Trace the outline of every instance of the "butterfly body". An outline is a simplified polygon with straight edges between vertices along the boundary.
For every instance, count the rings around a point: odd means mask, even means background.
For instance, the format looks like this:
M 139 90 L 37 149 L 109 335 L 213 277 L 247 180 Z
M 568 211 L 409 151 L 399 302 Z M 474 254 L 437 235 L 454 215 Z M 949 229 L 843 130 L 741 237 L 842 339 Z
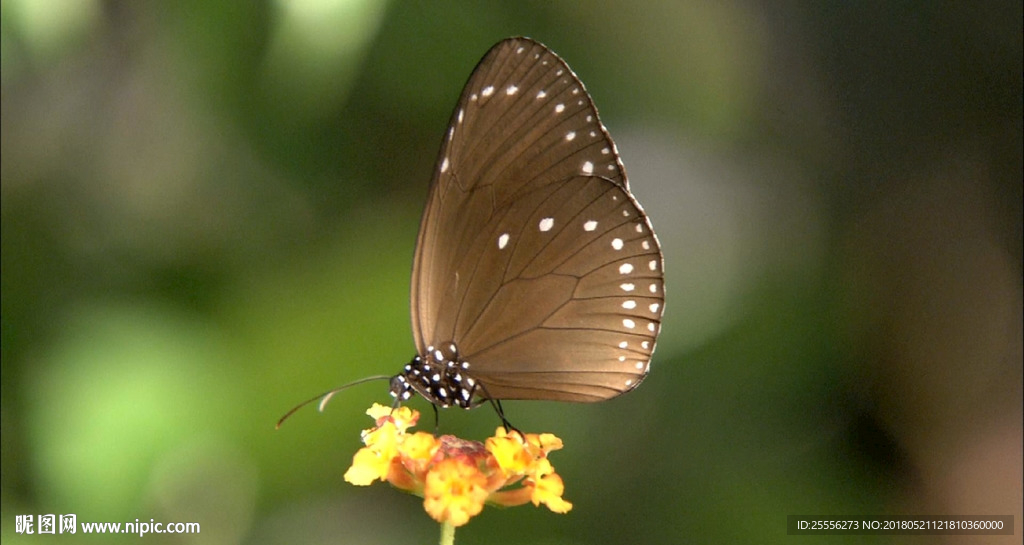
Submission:
M 406 401 L 416 392 L 433 404 L 442 407 L 456 406 L 468 409 L 475 405 L 474 400 L 479 384 L 469 373 L 469 363 L 459 357 L 457 346 L 450 342 L 439 346 L 444 348 L 427 347 L 426 354 L 416 356 L 404 367 L 402 372 L 391 378 L 390 394 L 398 401 Z
M 469 408 L 484 400 L 520 399 L 598 402 L 631 390 L 646 376 L 659 330 L 664 303 L 663 258 L 649 220 L 631 193 L 618 152 L 582 83 L 561 58 L 542 45 L 528 38 L 510 38 L 495 45 L 474 69 L 453 112 L 434 171 L 422 220 L 413 264 L 411 310 L 417 354 L 391 382 L 391 393 L 400 403 L 417 393 L 436 405 Z

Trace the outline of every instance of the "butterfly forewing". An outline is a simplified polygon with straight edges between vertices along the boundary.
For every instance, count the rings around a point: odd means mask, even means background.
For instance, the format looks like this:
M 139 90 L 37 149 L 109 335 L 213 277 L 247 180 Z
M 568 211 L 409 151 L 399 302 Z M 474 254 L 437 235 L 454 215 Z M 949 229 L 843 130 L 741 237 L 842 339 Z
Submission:
M 427 347 L 455 342 L 472 375 L 492 398 L 598 401 L 634 388 L 647 372 L 663 309 L 662 256 L 649 222 L 630 192 L 618 154 L 582 84 L 563 61 L 539 43 L 521 37 L 504 40 L 489 51 L 474 70 L 455 109 L 437 163 L 421 225 L 413 269 L 412 317 L 418 352 L 425 355 Z
M 502 41 L 487 53 L 470 76 L 452 116 L 434 172 L 419 235 L 413 273 L 413 327 L 418 349 L 423 350 L 431 341 L 434 330 L 447 331 L 443 307 L 450 306 L 456 280 L 452 275 L 458 259 L 484 220 L 529 185 L 544 185 L 582 171 L 596 172 L 624 186 L 625 177 L 614 146 L 601 123 L 585 89 L 565 63 L 545 47 L 528 39 L 515 38 Z

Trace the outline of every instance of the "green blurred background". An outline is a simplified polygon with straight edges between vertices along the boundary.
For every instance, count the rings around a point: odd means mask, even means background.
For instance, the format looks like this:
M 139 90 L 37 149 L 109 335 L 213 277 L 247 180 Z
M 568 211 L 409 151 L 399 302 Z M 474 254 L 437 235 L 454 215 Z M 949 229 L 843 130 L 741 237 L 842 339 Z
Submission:
M 414 354 L 407 307 L 410 261 L 426 187 L 448 116 L 473 65 L 494 42 L 511 35 L 534 36 L 566 59 L 590 89 L 661 239 L 667 268 L 667 310 L 652 373 L 640 390 L 597 405 L 509 402 L 505 411 L 523 430 L 558 434 L 567 446 L 552 457 L 575 509 L 565 516 L 530 507 L 486 511 L 457 533 L 457 543 L 923 543 L 907 538 L 786 536 L 786 515 L 1011 514 L 1021 536 L 1022 383 L 1022 2 L 575 2 L 193 1 L 2 0 L 2 539 L 6 543 L 136 542 L 140 537 L 16 536 L 17 514 L 76 513 L 79 521 L 196 521 L 202 534 L 142 537 L 146 543 L 433 543 L 439 532 L 416 499 L 381 485 L 360 489 L 342 482 L 372 401 L 388 402 L 384 383 L 359 386 L 335 398 L 322 415 L 308 408 L 275 432 L 275 419 L 301 399 L 365 375 L 394 373 Z M 443 412 L 442 430 L 482 439 L 498 421 L 486 410 Z

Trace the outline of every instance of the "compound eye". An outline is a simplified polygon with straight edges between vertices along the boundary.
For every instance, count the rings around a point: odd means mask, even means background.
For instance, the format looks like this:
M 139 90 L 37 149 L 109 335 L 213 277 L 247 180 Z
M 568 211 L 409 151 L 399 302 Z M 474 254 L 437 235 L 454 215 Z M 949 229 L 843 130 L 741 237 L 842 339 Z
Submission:
M 390 395 L 393 397 L 400 398 L 403 394 L 409 390 L 408 384 L 402 375 L 396 375 L 390 379 Z

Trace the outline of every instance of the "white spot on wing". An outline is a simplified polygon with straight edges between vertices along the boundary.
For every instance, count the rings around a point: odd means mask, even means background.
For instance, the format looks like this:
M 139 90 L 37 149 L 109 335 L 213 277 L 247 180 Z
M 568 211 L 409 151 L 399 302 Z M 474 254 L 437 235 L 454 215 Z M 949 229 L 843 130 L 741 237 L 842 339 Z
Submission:
M 620 289 L 621 289 L 626 292 L 630 292 L 634 291 L 635 287 L 636 286 L 632 283 L 624 283 L 620 285 Z
M 554 109 L 555 113 L 559 113 L 563 112 L 565 108 L 564 104 L 560 103 L 556 105 Z
M 449 164 L 449 158 L 445 157 L 442 162 L 441 166 L 440 167 L 440 172 L 444 173 L 448 170 Z
M 499 249 L 503 249 L 506 247 L 509 240 L 509 234 L 505 233 L 501 235 L 500 235 L 498 239 L 498 247 Z
M 622 303 L 621 307 L 628 310 L 633 309 L 637 307 L 636 301 L 632 300 L 627 300 Z
M 575 138 L 576 134 L 575 131 L 570 131 L 566 133 L 565 137 L 566 141 L 571 141 Z
M 593 173 L 593 167 L 594 167 L 593 163 L 589 161 L 585 161 L 582 165 L 581 170 L 584 174 L 589 175 Z
M 614 250 L 621 250 L 624 246 L 623 240 L 619 238 L 615 238 L 611 241 L 611 245 Z
M 482 97 L 487 97 L 494 93 L 494 87 L 492 86 L 488 86 L 484 88 L 483 88 L 480 93 Z
M 621 341 L 618 346 L 623 349 L 627 348 L 628 346 L 628 342 L 626 341 Z
M 657 260 L 650 260 L 648 264 L 650 270 L 652 271 L 656 271 L 658 267 Z
M 549 231 L 553 227 L 554 223 L 554 219 L 549 217 L 550 218 L 544 218 L 539 222 L 539 226 L 540 231 L 545 232 Z
M 542 89 L 543 90 L 538 91 L 537 95 L 536 96 L 537 99 L 542 99 L 546 97 L 547 95 L 546 91 Z
M 588 231 L 593 231 L 597 228 L 598 222 L 593 220 L 588 220 L 588 221 L 584 223 L 584 230 L 590 232 Z
M 649 308 L 652 313 L 657 313 L 660 307 L 659 303 L 653 303 L 649 305 Z
M 633 265 L 629 263 L 624 263 L 618 269 L 620 274 L 627 274 L 631 273 L 634 269 Z
M 633 320 L 627 318 L 622 320 L 623 325 L 627 328 L 631 329 L 635 328 L 636 324 Z
M 517 90 L 518 92 L 518 87 L 514 85 L 509 85 L 506 90 L 506 95 L 510 96 L 516 94 Z

